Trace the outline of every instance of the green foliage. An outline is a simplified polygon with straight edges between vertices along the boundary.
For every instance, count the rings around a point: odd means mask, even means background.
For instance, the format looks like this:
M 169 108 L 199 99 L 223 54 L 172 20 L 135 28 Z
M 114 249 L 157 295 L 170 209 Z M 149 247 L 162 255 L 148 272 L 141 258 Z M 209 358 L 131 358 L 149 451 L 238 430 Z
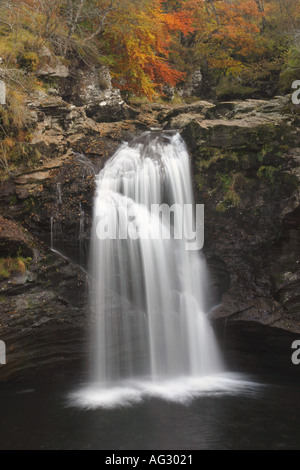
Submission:
M 298 47 L 292 46 L 288 51 L 285 57 L 285 61 L 283 65 L 282 70 L 280 74 L 279 83 L 280 90 L 285 93 L 289 93 L 291 89 L 291 84 L 296 80 L 300 79 L 300 51 Z
M 230 76 L 226 76 L 221 78 L 216 88 L 216 94 L 219 100 L 223 101 L 235 99 L 240 99 L 253 98 L 258 90 L 249 86 L 246 86 L 239 81 L 237 77 Z
M 14 274 L 23 273 L 27 272 L 26 271 L 30 266 L 32 262 L 32 258 L 24 258 L 20 256 L 15 257 L 17 258 L 0 258 L 0 280 L 6 279 L 10 277 Z
M 15 65 L 18 61 L 18 57 L 26 56 L 28 53 L 30 58 L 30 54 L 36 52 L 34 49 L 36 46 L 36 32 L 32 31 L 27 27 L 21 23 L 16 23 L 11 27 L 13 28 L 8 30 L 1 22 L 0 25 L 0 46 L 1 56 L 4 61 Z M 5 7 L 3 6 L 0 12 L 5 18 Z
M 10 175 L 15 173 L 16 169 L 25 165 L 31 167 L 33 162 L 33 156 L 29 150 L 28 144 L 32 138 L 30 114 L 25 102 L 27 96 L 32 87 L 34 80 L 32 76 L 32 82 L 27 91 L 23 88 L 29 84 L 30 80 L 27 78 L 23 80 L 23 75 L 16 72 L 7 71 L 7 104 L 4 106 L 0 106 L 0 180 L 7 179 Z
M 198 152 L 199 155 L 197 159 L 197 167 L 201 173 L 202 172 L 208 169 L 215 164 L 217 166 L 218 162 L 223 161 L 225 166 L 229 170 L 233 163 L 237 163 L 238 159 L 237 154 L 233 152 L 223 151 L 218 148 L 200 146 Z
M 226 174 L 217 174 L 217 178 L 219 182 L 223 188 L 224 192 L 226 192 L 230 190 L 232 183 L 232 178 L 230 175 Z
M 32 72 L 37 70 L 39 63 L 39 57 L 36 52 L 31 51 L 29 52 L 25 52 L 21 54 L 18 55 L 17 60 L 18 63 L 20 67 L 24 68 L 29 71 Z

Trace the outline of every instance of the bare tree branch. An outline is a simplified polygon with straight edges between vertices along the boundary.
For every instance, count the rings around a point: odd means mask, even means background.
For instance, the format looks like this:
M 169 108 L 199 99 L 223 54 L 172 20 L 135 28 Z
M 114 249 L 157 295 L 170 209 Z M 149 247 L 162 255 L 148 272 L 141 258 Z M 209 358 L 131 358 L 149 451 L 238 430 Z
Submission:
M 97 29 L 89 36 L 85 38 L 84 37 L 83 43 L 90 41 L 100 34 L 103 31 L 107 17 L 114 9 L 115 0 L 111 0 L 109 5 L 101 11 L 101 18 L 100 23 Z

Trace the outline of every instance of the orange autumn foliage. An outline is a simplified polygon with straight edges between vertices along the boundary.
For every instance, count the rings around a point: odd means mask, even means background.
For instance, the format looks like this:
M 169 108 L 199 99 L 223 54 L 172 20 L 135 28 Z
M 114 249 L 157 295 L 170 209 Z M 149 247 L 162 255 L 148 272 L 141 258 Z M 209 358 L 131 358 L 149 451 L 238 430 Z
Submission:
M 174 69 L 168 61 L 169 54 L 174 38 L 178 32 L 187 34 L 193 31 L 192 19 L 185 11 L 166 13 L 163 10 L 162 0 L 140 1 L 138 6 L 133 2 L 120 3 L 117 10 L 112 15 L 110 25 L 106 32 L 105 37 L 113 56 L 112 71 L 115 82 L 121 89 L 130 91 L 136 94 L 146 95 L 150 99 L 161 92 L 164 85 L 175 86 L 177 82 L 183 78 L 185 74 Z
M 206 61 L 209 67 L 219 69 L 225 71 L 229 69 L 232 73 L 241 66 L 244 59 L 256 53 L 261 53 L 263 49 L 263 44 L 260 35 L 261 20 L 263 16 L 256 1 L 254 0 L 187 0 L 185 7 L 194 19 L 195 36 L 194 40 L 195 46 L 195 53 L 202 62 Z
M 223 74 L 240 75 L 245 69 L 268 62 L 283 63 L 288 47 L 298 35 L 300 18 L 300 0 L 294 0 L 21 0 L 9 0 L 0 3 L 0 56 L 14 62 L 15 67 L 26 68 L 26 72 L 38 72 L 39 61 L 30 70 L 28 56 L 33 51 L 39 59 L 39 53 L 45 45 L 53 55 L 65 59 L 67 64 L 79 60 L 93 66 L 100 64 L 109 66 L 115 85 L 123 90 L 152 99 L 163 92 L 164 85 L 174 86 L 198 68 L 208 75 L 219 77 Z M 16 51 L 12 50 L 12 44 L 16 44 Z

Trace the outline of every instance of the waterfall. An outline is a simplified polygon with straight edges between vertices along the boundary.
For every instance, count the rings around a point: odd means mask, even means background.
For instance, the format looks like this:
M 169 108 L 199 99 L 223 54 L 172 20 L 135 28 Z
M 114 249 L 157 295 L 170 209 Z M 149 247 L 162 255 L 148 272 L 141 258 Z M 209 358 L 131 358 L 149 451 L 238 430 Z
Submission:
M 97 189 L 95 198 L 91 247 L 91 308 L 94 320 L 92 339 L 92 362 L 91 381 L 103 387 L 109 387 L 123 380 L 143 379 L 157 382 L 182 377 L 201 377 L 214 374 L 222 371 L 222 365 L 213 331 L 205 311 L 205 299 L 208 287 L 205 261 L 199 251 L 186 250 L 186 240 L 168 237 L 165 221 L 151 210 L 152 204 L 184 205 L 193 204 L 193 197 L 189 157 L 186 146 L 178 132 L 147 132 L 129 144 L 123 144 L 97 177 Z M 184 224 L 196 222 L 189 216 L 182 219 Z M 110 229 L 114 229 L 117 237 L 110 237 Z M 125 236 L 131 226 L 132 237 Z M 172 221 L 173 232 L 178 222 Z M 163 236 L 152 237 L 158 233 Z M 106 231 L 109 236 L 102 235 Z
M 50 247 L 52 251 L 54 248 L 54 218 L 53 215 L 50 219 Z
M 79 260 L 81 267 L 84 263 L 84 249 L 85 229 L 84 225 L 85 217 L 85 213 L 83 209 L 82 210 L 82 205 L 80 201 L 79 208 L 80 219 L 79 222 L 79 234 L 78 238 L 79 242 Z
M 61 183 L 57 183 L 57 190 L 58 200 L 58 204 L 61 205 L 62 203 L 62 194 Z

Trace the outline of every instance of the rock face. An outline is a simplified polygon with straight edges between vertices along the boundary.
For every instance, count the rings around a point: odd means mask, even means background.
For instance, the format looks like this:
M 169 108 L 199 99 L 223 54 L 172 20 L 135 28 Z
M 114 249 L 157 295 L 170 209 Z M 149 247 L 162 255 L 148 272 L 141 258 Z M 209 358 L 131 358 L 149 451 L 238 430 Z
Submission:
M 62 60 L 52 54 L 50 50 L 44 45 L 41 49 L 39 54 L 42 61 L 43 65 L 39 70 L 38 75 L 44 79 L 57 80 L 59 81 L 66 78 L 70 76 L 70 71 L 68 67 L 62 62 Z
M 222 304 L 212 312 L 214 317 L 227 317 L 238 320 L 252 320 L 300 332 L 300 304 L 299 300 L 300 284 L 300 257 L 299 242 L 300 238 L 299 173 L 299 138 L 297 130 L 299 123 L 298 109 L 292 105 L 288 97 L 275 99 L 269 102 L 252 100 L 241 102 L 220 103 L 200 115 L 194 114 L 182 128 L 182 133 L 191 151 L 197 202 L 205 203 L 206 217 L 206 238 L 205 249 L 211 269 L 212 285 L 216 295 L 216 303 L 220 302 L 222 293 Z M 172 127 L 172 118 L 165 124 Z
M 97 122 L 115 122 L 127 119 L 136 115 L 135 111 L 125 103 L 121 96 L 120 90 L 113 88 L 111 78 L 108 70 L 105 66 L 91 69 L 82 68 L 72 72 L 72 77 L 62 83 L 60 91 L 64 99 L 76 106 L 84 107 L 88 117 L 92 118 Z
M 85 275 L 78 267 L 43 247 L 40 242 L 32 237 L 19 225 L 8 220 L 0 218 L 0 233 L 1 253 L 15 257 L 17 252 L 23 255 L 31 255 L 31 261 L 25 272 L 12 274 L 6 279 L 0 276 L 0 304 L 1 308 L 0 325 L 0 336 L 6 345 L 6 354 L 7 364 L 0 367 L 0 383 L 7 380 L 29 381 L 40 376 L 42 380 L 69 376 L 72 366 L 77 367 L 84 353 L 84 340 L 88 325 L 86 305 Z
M 42 54 L 44 65 L 39 71 L 39 75 L 43 80 L 48 81 L 50 86 L 49 93 L 55 96 L 61 96 L 65 102 L 85 110 L 86 116 L 92 118 L 97 122 L 115 122 L 125 120 L 136 115 L 136 111 L 125 103 L 122 97 L 119 89 L 113 88 L 110 73 L 107 67 L 103 66 L 88 67 L 84 64 L 75 64 L 70 68 L 53 57 L 48 49 L 44 47 Z M 53 88 L 54 84 L 56 88 Z
M 130 140 L 135 131 L 135 127 L 131 122 L 105 123 L 98 124 L 93 119 L 86 117 L 86 107 L 76 107 L 66 102 L 59 96 L 49 96 L 42 93 L 36 93 L 28 103 L 33 124 L 35 126 L 30 143 L 28 143 L 28 152 L 32 160 L 36 162 L 34 169 L 28 169 L 4 184 L 0 197 L 0 205 L 2 212 L 18 222 L 24 223 L 30 232 L 50 245 L 52 220 L 55 233 L 53 235 L 61 248 L 67 244 L 67 254 L 74 253 L 79 247 L 79 237 L 87 252 L 93 200 L 95 175 L 104 164 L 107 158 L 113 154 L 122 140 Z M 80 231 L 83 224 L 84 232 Z

